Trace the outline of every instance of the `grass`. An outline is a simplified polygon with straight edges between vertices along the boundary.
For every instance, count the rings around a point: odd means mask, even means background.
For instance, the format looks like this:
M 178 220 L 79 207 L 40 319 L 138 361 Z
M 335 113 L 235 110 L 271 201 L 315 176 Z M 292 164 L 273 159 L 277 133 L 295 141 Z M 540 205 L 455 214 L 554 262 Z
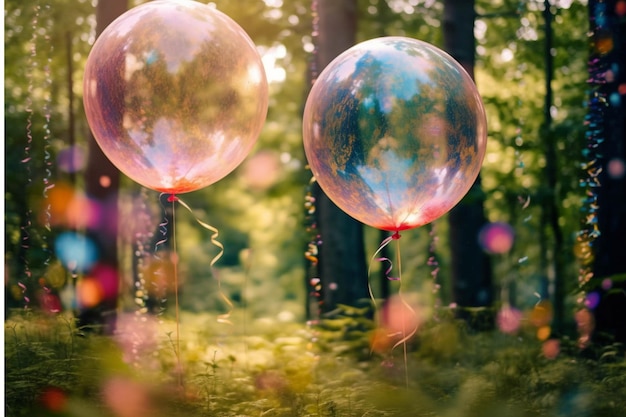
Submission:
M 369 343 L 374 327 L 372 322 L 362 317 L 346 315 L 327 320 L 314 327 L 271 319 L 260 319 L 248 322 L 244 333 L 242 311 L 232 315 L 233 325 L 220 324 L 209 314 L 182 313 L 178 339 L 173 321 L 129 314 L 120 316 L 117 334 L 109 337 L 76 327 L 73 320 L 65 316 L 41 316 L 31 312 L 12 314 L 5 323 L 5 416 L 139 417 L 148 416 L 294 416 L 438 416 L 442 417 L 621 416 L 626 408 L 626 362 L 620 349 L 610 346 L 597 358 L 586 358 L 580 355 L 572 341 L 560 340 L 560 354 L 552 359 L 546 357 L 539 342 L 527 331 L 514 336 L 493 332 L 470 333 L 451 319 L 425 324 L 408 347 L 406 367 L 402 347 L 379 354 L 370 353 Z

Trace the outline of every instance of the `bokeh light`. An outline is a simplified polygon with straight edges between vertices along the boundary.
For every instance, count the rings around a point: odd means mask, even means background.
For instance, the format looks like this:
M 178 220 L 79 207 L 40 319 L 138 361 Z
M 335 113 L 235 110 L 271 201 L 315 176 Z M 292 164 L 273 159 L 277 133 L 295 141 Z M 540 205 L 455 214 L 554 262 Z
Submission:
M 551 303 L 547 300 L 542 300 L 534 306 L 529 315 L 529 322 L 534 326 L 538 328 L 546 326 L 550 324 L 552 320 L 553 316 L 553 308 Z
M 255 191 L 264 191 L 274 185 L 279 181 L 281 173 L 281 166 L 280 157 L 276 152 L 268 150 L 263 150 L 252 156 L 243 164 L 241 174 L 243 179 L 248 187 Z
M 544 356 L 548 359 L 555 359 L 559 355 L 560 351 L 560 339 L 548 339 L 542 343 L 542 352 Z
M 43 204 L 49 204 L 50 221 L 51 225 L 67 227 L 73 229 L 92 228 L 97 226 L 101 219 L 103 212 L 99 203 L 87 197 L 81 192 L 77 190 L 71 185 L 61 182 L 49 191 L 47 200 Z
M 103 300 L 104 292 L 101 285 L 97 279 L 92 277 L 85 277 L 78 280 L 76 287 L 76 298 L 79 306 L 85 308 L 95 307 Z
M 613 50 L 614 46 L 614 41 L 612 37 L 609 33 L 600 33 L 600 36 L 596 39 L 595 46 L 597 52 L 601 55 L 607 54 Z
M 513 228 L 509 224 L 501 222 L 495 222 L 491 223 L 488 223 L 484 225 L 479 233 L 478 242 L 485 252 L 492 254 L 503 254 L 510 251 L 514 243 L 515 235 Z
M 91 228 L 97 226 L 101 220 L 103 213 L 100 203 L 81 194 L 75 196 L 68 207 L 67 214 L 67 219 L 68 226 L 77 229 L 85 227 Z
M 614 92 L 609 95 L 609 102 L 612 106 L 617 107 L 619 107 L 621 104 L 621 97 L 619 93 L 615 92 Z
M 111 179 L 110 177 L 106 175 L 102 175 L 99 179 L 99 183 L 101 187 L 106 188 L 110 187 L 111 185 Z
M 116 329 L 114 337 L 122 352 L 123 358 L 125 362 L 141 368 L 145 370 L 150 369 L 157 369 L 159 366 L 158 358 L 153 354 L 157 348 L 158 343 L 159 325 L 156 317 L 147 315 L 129 314 L 120 314 L 117 318 Z
M 98 262 L 90 269 L 89 276 L 97 280 L 102 291 L 102 298 L 109 300 L 113 300 L 118 297 L 119 277 L 117 269 L 110 265 Z
M 507 334 L 514 334 L 520 329 L 523 316 L 523 313 L 519 310 L 513 307 L 508 306 L 504 306 L 498 311 L 497 318 L 497 324 L 500 331 Z
M 579 344 L 581 348 L 587 346 L 591 339 L 591 336 L 595 327 L 595 320 L 592 313 L 588 309 L 584 308 L 577 311 L 574 316 L 578 331 L 579 335 Z
M 405 297 L 398 295 L 392 295 L 381 309 L 381 321 L 382 327 L 388 331 L 392 335 L 394 335 L 394 339 L 398 340 L 416 331 L 424 319 L 423 315 L 419 306 L 415 303 L 410 302 Z
M 379 354 L 384 354 L 390 350 L 395 342 L 395 339 L 391 337 L 390 333 L 387 329 L 383 328 L 377 328 L 371 332 L 369 339 L 370 348 L 372 352 Z
M 48 266 L 46 270 L 45 277 L 46 285 L 58 290 L 65 286 L 67 279 L 68 272 L 63 266 L 60 262 L 53 262 Z
M 542 326 L 537 329 L 536 336 L 538 340 L 543 341 L 547 340 L 550 336 L 552 332 L 551 326 L 547 325 L 543 325 L 545 326 Z
M 57 155 L 57 166 L 60 171 L 68 173 L 75 173 L 81 171 L 85 168 L 87 160 L 87 154 L 83 147 L 79 146 L 72 146 L 60 150 Z
M 58 295 L 54 293 L 45 290 L 40 296 L 40 304 L 42 309 L 45 313 L 54 314 L 60 313 L 62 310 L 62 303 Z
M 73 187 L 67 184 L 60 182 L 53 188 L 48 191 L 48 199 L 42 203 L 49 205 L 48 211 L 50 216 L 50 223 L 53 225 L 67 225 L 67 214 L 68 208 L 75 196 L 75 191 Z
M 388 299 L 386 303 L 382 308 L 380 312 L 381 316 L 379 326 L 376 330 L 371 333 L 369 341 L 371 351 L 384 355 L 400 343 L 409 341 L 418 329 L 422 319 L 414 306 L 409 304 L 405 299 L 398 295 L 395 295 Z
M 83 272 L 88 270 L 97 260 L 99 255 L 97 245 L 91 238 L 76 232 L 62 232 L 55 240 L 55 252 L 59 260 L 71 271 L 79 271 Z
M 598 305 L 600 301 L 601 297 L 599 293 L 594 291 L 590 292 L 586 295 L 584 305 L 588 308 L 592 310 L 596 308 Z
M 152 404 L 149 389 L 144 385 L 130 379 L 122 377 L 113 377 L 106 381 L 102 389 L 102 396 L 106 404 L 116 417 L 136 417 L 143 416 L 158 415 Z
M 62 389 L 57 387 L 51 386 L 43 389 L 39 397 L 39 401 L 43 408 L 54 413 L 61 413 L 65 411 L 67 407 L 67 395 Z
M 619 179 L 623 178 L 626 173 L 626 166 L 625 161 L 619 158 L 613 158 L 607 162 L 607 171 L 609 176 L 613 179 Z

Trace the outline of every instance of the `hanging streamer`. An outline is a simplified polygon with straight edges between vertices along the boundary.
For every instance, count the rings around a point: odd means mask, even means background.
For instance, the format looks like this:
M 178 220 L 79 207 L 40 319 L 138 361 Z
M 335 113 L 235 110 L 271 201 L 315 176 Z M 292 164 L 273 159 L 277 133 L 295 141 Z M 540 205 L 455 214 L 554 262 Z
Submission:
M 582 226 L 577 235 L 577 256 L 580 264 L 579 275 L 579 286 L 582 290 L 593 277 L 592 266 L 594 254 L 594 242 L 600 235 L 598 223 L 598 212 L 599 208 L 597 190 L 601 186 L 599 176 L 602 171 L 599 160 L 602 156 L 597 151 L 600 144 L 604 142 L 604 133 L 603 117 L 608 104 L 606 95 L 601 87 L 605 84 L 608 67 L 607 61 L 604 57 L 602 46 L 603 39 L 600 35 L 606 30 L 607 22 L 605 4 L 599 1 L 591 12 L 590 19 L 592 26 L 591 39 L 592 37 L 591 54 L 588 64 L 589 77 L 587 81 L 590 88 L 587 105 L 588 111 L 584 121 L 586 146 L 582 152 L 585 162 L 581 164 L 581 168 L 584 172 L 579 184 L 585 191 L 585 196 L 582 202 Z M 584 306 L 584 290 L 577 300 L 580 306 Z
M 318 74 L 317 60 L 318 48 L 319 26 L 318 0 L 312 0 L 311 7 L 312 29 L 312 37 L 313 49 L 311 59 L 310 67 L 311 81 L 311 86 L 316 81 Z
M 401 236 L 397 231 L 390 236 L 384 239 L 372 256 L 368 270 L 368 289 L 375 311 L 379 310 L 371 286 L 370 281 L 372 264 L 375 262 L 380 262 L 388 264 L 385 275 L 388 280 L 397 281 L 400 283 L 398 294 L 401 328 L 395 331 L 387 328 L 389 324 L 384 322 L 378 313 L 378 331 L 374 335 L 371 345 L 371 353 L 379 343 L 385 346 L 386 342 L 380 343 L 376 338 L 381 337 L 386 340 L 399 339 L 394 342 L 389 351 L 392 352 L 401 345 L 403 347 L 403 351 L 405 378 L 405 382 L 407 389 L 409 385 L 408 372 L 408 350 L 407 342 L 417 333 L 418 327 L 418 318 L 414 308 L 404 299 L 402 291 L 402 278 L 400 240 Z M 392 241 L 396 241 L 396 263 L 398 272 L 397 276 L 392 276 L 393 265 L 392 261 L 386 257 L 380 257 L 379 255 L 385 247 L 389 245 Z M 387 317 L 388 320 L 396 321 L 399 317 Z M 408 330 L 407 323 L 414 323 Z M 407 313 L 412 317 L 406 317 Z M 394 312 L 387 314 L 395 314 L 395 310 Z
M 312 177 L 305 198 L 305 220 L 306 224 L 305 229 L 310 236 L 304 256 L 308 263 L 308 276 L 313 277 L 309 279 L 310 288 L 308 295 L 310 297 L 309 308 L 310 324 L 316 323 L 319 319 L 321 307 L 323 302 L 321 281 L 318 275 L 318 261 L 319 247 L 322 243 L 321 238 L 316 225 L 316 213 L 315 198 L 312 192 L 312 187 L 316 180 Z
M 308 304 L 309 324 L 317 323 L 319 319 L 321 307 L 323 300 L 321 281 L 318 275 L 318 259 L 319 247 L 322 243 L 321 237 L 317 228 L 316 198 L 313 194 L 313 190 L 316 185 L 316 179 L 309 170 L 311 176 L 306 192 L 304 200 L 305 220 L 305 229 L 309 236 L 309 240 L 305 251 L 304 256 L 308 263 L 308 271 L 310 290 L 307 295 L 311 299 L 306 303 Z M 315 84 L 318 74 L 317 60 L 319 29 L 318 0 L 311 0 L 311 31 L 313 48 L 309 63 L 309 72 L 311 85 Z M 307 164 L 304 169 L 311 169 Z
M 153 236 L 151 231 L 150 218 L 147 206 L 145 202 L 147 199 L 147 188 L 141 187 L 141 193 L 135 204 L 139 204 L 138 210 L 139 214 L 138 219 L 138 226 L 135 233 L 135 242 L 134 240 L 135 250 L 134 255 L 136 272 L 136 276 L 134 284 L 134 301 L 137 308 L 136 314 L 143 315 L 148 313 L 148 308 L 149 292 L 146 286 L 146 281 L 145 270 L 146 266 L 145 259 L 149 254 L 147 250 L 149 243 Z
M 579 334 L 578 342 L 580 349 L 589 346 L 594 329 L 593 316 L 590 309 L 588 294 L 590 284 L 594 278 L 593 266 L 597 240 L 601 234 L 598 222 L 599 203 L 598 190 L 601 185 L 600 176 L 603 170 L 602 161 L 605 156 L 598 151 L 605 140 L 605 122 L 606 112 L 610 105 L 605 85 L 614 80 L 616 67 L 611 65 L 609 54 L 614 47 L 611 29 L 611 19 L 608 15 L 607 3 L 599 1 L 590 3 L 590 57 L 588 61 L 588 69 L 589 77 L 587 81 L 589 88 L 587 103 L 587 113 L 584 121 L 586 146 L 581 153 L 585 161 L 581 166 L 583 175 L 579 183 L 585 194 L 581 208 L 581 228 L 577 234 L 576 253 L 579 264 L 578 285 L 579 294 L 577 298 L 578 310 L 575 316 Z M 612 285 L 603 281 L 600 285 L 605 289 Z
M 52 209 L 50 200 L 47 192 L 56 186 L 52 179 L 52 169 L 51 142 L 52 135 L 50 126 L 51 122 L 51 111 L 52 99 L 51 88 L 52 84 L 51 71 L 51 67 L 53 48 L 53 44 L 50 39 L 50 29 L 52 25 L 52 21 L 49 17 L 45 19 L 45 29 L 44 40 L 48 47 L 46 62 L 44 66 L 45 85 L 46 96 L 43 108 L 45 122 L 43 126 L 44 131 L 43 140 L 44 166 L 43 189 L 43 198 L 45 202 L 44 217 L 44 231 L 42 236 L 43 244 L 43 249 L 46 254 L 44 264 L 47 270 L 50 265 L 53 255 L 50 249 L 49 240 L 51 229 Z M 42 286 L 45 293 L 49 294 L 50 290 L 45 284 L 45 280 L 42 280 Z M 46 13 L 50 14 L 50 6 L 48 3 L 45 7 Z
M 26 144 L 24 148 L 24 155 L 21 162 L 25 166 L 27 181 L 27 188 L 32 185 L 32 169 L 33 119 L 34 115 L 33 102 L 32 98 L 34 89 L 34 71 L 37 67 L 37 63 L 35 59 L 37 55 L 38 26 L 40 6 L 36 5 L 33 9 L 34 13 L 31 23 L 30 53 L 28 59 L 27 72 L 28 86 L 25 110 L 27 117 L 25 130 L 26 136 Z M 28 258 L 28 252 L 30 248 L 32 217 L 32 210 L 28 207 L 25 212 L 23 222 L 20 227 L 21 231 L 21 248 L 24 249 L 24 255 L 21 260 L 24 266 L 24 277 L 18 280 L 18 286 L 22 293 L 22 297 L 24 304 L 24 308 L 29 308 L 30 298 L 28 294 L 28 285 L 32 277 L 32 273 Z
M 439 262 L 437 258 L 437 246 L 439 238 L 437 235 L 436 223 L 434 222 L 429 224 L 429 238 L 430 236 L 429 255 L 427 264 L 431 269 L 430 273 L 432 282 L 432 291 L 434 298 L 434 312 L 433 317 L 435 321 L 439 321 L 439 310 L 441 306 L 441 301 L 440 292 L 441 286 L 439 283 L 438 277 L 440 269 Z
M 391 272 L 393 268 L 393 263 L 389 258 L 385 257 L 378 257 L 378 256 L 388 244 L 394 240 L 399 240 L 401 236 L 397 231 L 383 240 L 376 251 L 374 253 L 370 262 L 370 267 L 368 270 L 368 275 L 370 274 L 372 262 L 376 261 L 379 262 L 385 262 L 389 264 L 388 268 L 385 271 L 385 275 L 387 279 L 393 281 L 397 281 L 401 278 L 391 276 Z M 370 288 L 370 294 L 372 293 Z
M 154 244 L 154 253 L 156 259 L 162 262 L 167 262 L 157 255 L 160 250 L 166 250 L 168 245 L 170 244 L 168 236 L 170 232 L 170 222 L 168 212 L 168 208 L 165 203 L 169 202 L 170 195 L 163 193 L 159 197 L 159 201 L 163 214 L 162 220 L 158 225 L 158 229 L 159 239 Z M 159 310 L 157 315 L 161 315 L 165 310 L 165 304 L 167 300 L 167 291 L 160 288 L 158 286 L 167 281 L 166 272 L 161 268 L 157 268 L 152 272 L 154 276 L 160 279 L 153 279 L 150 283 L 154 294 L 161 295 L 158 300 Z M 167 267 L 167 263 L 161 266 Z M 165 202 L 162 200 L 166 195 Z
M 177 203 L 187 210 L 198 224 L 212 233 L 210 239 L 211 243 L 219 249 L 218 253 L 212 259 L 210 263 L 211 270 L 218 281 L 219 296 L 228 307 L 227 313 L 219 315 L 217 321 L 221 323 L 232 324 L 229 318 L 233 310 L 233 304 L 221 289 L 221 281 L 217 272 L 214 268 L 215 263 L 221 258 L 224 252 L 224 247 L 218 239 L 219 235 L 218 229 L 199 219 L 188 204 L 175 195 L 162 193 L 159 199 L 165 211 L 165 206 L 162 201 L 164 196 L 167 196 L 166 201 L 171 204 L 172 211 L 171 242 L 173 253 L 173 257 L 172 261 L 173 267 L 175 298 L 175 308 L 176 336 L 174 341 L 172 342 L 177 362 L 177 372 L 179 387 L 184 390 L 183 377 L 183 370 L 180 355 L 180 326 L 179 307 L 178 284 L 178 256 L 176 242 L 176 236 L 175 207 Z M 162 246 L 168 242 L 168 230 L 169 220 L 166 212 L 163 220 L 159 225 L 159 230 L 163 237 L 155 244 L 155 253 L 161 245 Z
M 212 233 L 210 239 L 211 243 L 220 250 L 211 260 L 210 265 L 213 275 L 216 277 L 218 285 L 219 296 L 226 305 L 228 309 L 227 312 L 218 316 L 218 322 L 228 324 L 232 324 L 230 317 L 234 308 L 233 303 L 223 291 L 221 284 L 221 279 L 218 272 L 214 267 L 217 261 L 223 256 L 224 250 L 223 244 L 218 240 L 219 234 L 219 230 L 198 218 L 190 207 L 182 200 L 178 196 L 170 196 L 171 201 L 176 201 L 189 212 L 200 226 Z

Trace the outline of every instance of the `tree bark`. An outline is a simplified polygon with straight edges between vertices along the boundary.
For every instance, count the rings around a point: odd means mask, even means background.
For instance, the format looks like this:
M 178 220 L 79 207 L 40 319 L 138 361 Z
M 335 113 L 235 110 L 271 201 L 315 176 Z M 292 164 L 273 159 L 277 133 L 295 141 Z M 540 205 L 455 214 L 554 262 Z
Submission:
M 316 201 L 317 226 L 322 240 L 319 251 L 317 268 L 322 288 L 320 310 L 324 313 L 334 310 L 338 304 L 355 305 L 359 300 L 368 298 L 367 275 L 363 237 L 363 225 L 340 210 L 316 185 L 313 191 Z M 317 0 L 318 23 L 318 41 L 316 53 L 316 68 L 320 71 L 337 56 L 355 43 L 356 35 L 356 16 L 357 4 L 356 0 Z
M 85 190 L 88 197 L 98 204 L 100 215 L 97 223 L 90 227 L 88 232 L 96 241 L 100 250 L 98 264 L 93 270 L 102 275 L 93 277 L 111 285 L 111 272 L 117 276 L 118 266 L 117 240 L 118 234 L 118 198 L 120 178 L 119 170 L 114 166 L 104 154 L 90 133 L 88 141 L 88 160 L 85 172 Z M 102 330 L 106 333 L 112 332 L 115 325 L 115 313 L 117 306 L 117 297 L 108 297 L 95 307 L 81 310 L 78 315 L 79 325 L 84 326 L 102 326 Z M 98 37 L 110 23 L 127 10 L 127 0 L 99 0 L 96 9 L 96 34 Z M 119 285 L 119 279 L 114 285 Z
M 477 238 L 481 229 L 486 222 L 483 205 L 484 200 L 479 176 L 465 198 L 451 210 L 448 217 L 451 258 L 452 289 L 454 300 L 458 307 L 459 315 L 467 320 L 475 328 L 492 328 L 493 320 L 490 313 L 477 319 L 466 312 L 466 308 L 490 306 L 493 302 L 492 273 L 490 260 L 480 247 Z M 474 1 L 464 0 L 444 0 L 444 49 L 461 64 L 472 77 L 475 62 L 474 17 Z

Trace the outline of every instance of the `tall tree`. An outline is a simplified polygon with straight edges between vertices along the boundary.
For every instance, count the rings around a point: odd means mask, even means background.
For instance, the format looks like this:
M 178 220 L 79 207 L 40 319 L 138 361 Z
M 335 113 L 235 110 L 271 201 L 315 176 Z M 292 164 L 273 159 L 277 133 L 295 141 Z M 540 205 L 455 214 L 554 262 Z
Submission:
M 93 226 L 89 232 L 99 245 L 100 255 L 98 264 L 91 273 L 97 279 L 110 285 L 112 278 L 117 276 L 118 266 L 117 240 L 118 232 L 118 201 L 120 174 L 118 170 L 103 153 L 91 134 L 88 143 L 89 156 L 85 173 L 85 191 L 90 198 L 99 204 L 101 215 L 97 224 Z M 84 325 L 104 325 L 104 332 L 109 332 L 113 329 L 118 297 L 107 297 L 97 307 L 85 309 L 79 312 L 79 324 Z M 99 0 L 96 7 L 96 36 L 99 36 L 110 23 L 127 10 L 128 4 L 127 0 Z M 114 286 L 118 285 L 119 279 L 114 279 Z M 111 292 L 117 294 L 117 290 Z
M 595 312 L 596 328 L 595 339 L 601 342 L 626 341 L 626 257 L 623 252 L 626 232 L 626 121 L 624 114 L 624 91 L 620 91 L 626 84 L 626 22 L 624 18 L 624 3 L 616 0 L 591 0 L 589 6 L 590 26 L 592 30 L 592 46 L 590 65 L 590 80 L 594 89 L 590 99 L 590 113 L 588 139 L 595 160 L 590 175 L 596 174 L 600 185 L 595 192 L 597 199 L 597 226 L 600 233 L 595 242 L 593 270 L 594 282 L 603 283 L 595 288 L 602 296 Z M 590 215 L 592 222 L 594 213 Z
M 319 249 L 318 272 L 322 287 L 321 312 L 331 311 L 339 304 L 354 305 L 357 300 L 368 298 L 365 252 L 363 242 L 363 225 L 343 212 L 323 193 L 319 187 L 315 186 L 314 194 L 316 201 L 317 227 L 323 241 Z M 318 24 L 318 37 L 315 66 L 319 72 L 337 56 L 355 43 L 357 20 L 357 0 L 313 0 L 317 2 Z
M 550 231 L 552 244 L 546 247 L 551 250 L 542 251 L 542 264 L 547 269 L 543 272 L 548 276 L 550 268 L 554 271 L 553 288 L 553 328 L 556 333 L 561 333 L 564 329 L 565 282 L 563 249 L 564 245 L 563 233 L 559 222 L 561 201 L 559 170 L 559 159 L 557 153 L 557 136 L 553 122 L 552 112 L 553 98 L 553 90 L 552 86 L 554 74 L 553 39 L 553 12 L 549 1 L 545 0 L 543 13 L 544 23 L 544 50 L 545 78 L 544 115 L 541 131 L 542 144 L 544 149 L 546 163 L 544 171 L 546 181 L 546 187 L 544 192 L 540 193 L 541 203 L 541 211 L 540 226 L 543 246 L 547 244 L 543 241 L 548 239 L 544 232 L 546 228 Z M 550 251 L 554 254 L 552 261 L 548 263 L 546 253 Z
M 465 198 L 455 207 L 451 210 L 448 217 L 451 258 L 451 266 L 453 297 L 459 308 L 460 314 L 469 319 L 465 312 L 465 307 L 475 307 L 490 306 L 493 300 L 492 275 L 490 260 L 480 247 L 477 238 L 481 229 L 486 222 L 483 205 L 485 201 L 479 176 Z M 460 63 L 472 77 L 475 61 L 474 19 L 474 0 L 444 0 L 444 49 Z M 492 326 L 489 318 L 486 326 Z

